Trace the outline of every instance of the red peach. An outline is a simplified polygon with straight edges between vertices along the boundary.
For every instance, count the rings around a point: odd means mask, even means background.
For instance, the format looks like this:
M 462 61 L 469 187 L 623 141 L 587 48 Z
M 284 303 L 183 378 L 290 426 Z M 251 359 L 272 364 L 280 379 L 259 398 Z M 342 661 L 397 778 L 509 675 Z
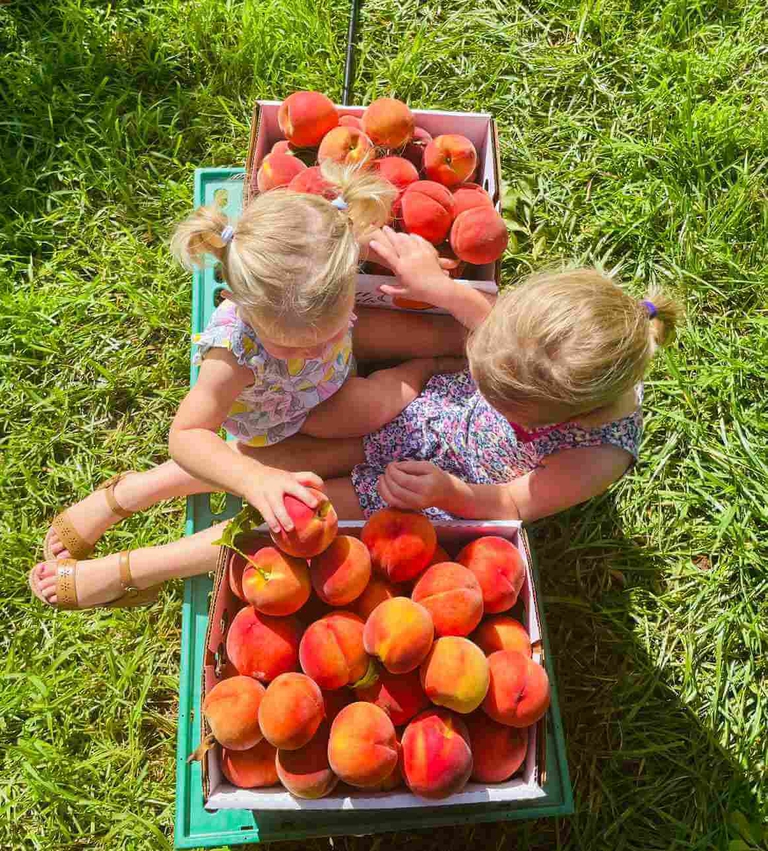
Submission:
M 238 552 L 233 552 L 229 561 L 229 585 L 231 590 L 234 595 L 244 602 L 247 602 L 242 584 L 243 573 L 249 562 Z M 252 556 L 264 547 L 269 546 L 271 542 L 267 536 L 261 535 L 250 537 L 243 541 L 239 541 L 239 549 L 247 556 Z
M 284 616 L 294 614 L 307 602 L 311 592 L 309 572 L 306 560 L 288 556 L 274 547 L 264 547 L 251 556 L 251 561 L 243 572 L 242 585 L 246 600 L 263 614 L 274 616 Z
M 478 708 L 485 698 L 489 688 L 489 663 L 481 649 L 466 638 L 455 636 L 446 636 L 435 641 L 431 650 L 420 669 L 421 684 L 430 700 L 435 704 L 446 707 L 462 714 L 468 714 Z
M 276 770 L 280 781 L 291 794 L 297 797 L 307 799 L 319 799 L 332 792 L 338 782 L 338 778 L 331 770 L 328 759 L 328 745 L 330 732 L 329 723 L 323 722 L 312 739 L 301 748 L 292 750 L 278 749 L 275 761 Z
M 311 91 L 294 92 L 284 100 L 278 111 L 278 123 L 282 132 L 288 141 L 297 147 L 313 147 L 318 145 L 325 135 L 339 123 L 338 113 L 332 101 L 323 94 Z
M 387 156 L 376 161 L 375 166 L 380 176 L 390 182 L 401 193 L 411 184 L 416 182 L 419 178 L 418 172 L 411 162 L 401 157 L 393 156 Z
M 269 153 L 277 153 L 289 155 L 292 155 L 294 150 L 289 142 L 285 140 L 280 140 L 275 143 L 272 147 Z
M 449 187 L 455 186 L 470 179 L 474 173 L 477 165 L 477 153 L 471 141 L 462 135 L 454 134 L 445 134 L 437 137 L 427 144 L 424 154 L 424 166 L 427 176 L 431 180 Z
M 515 727 L 527 727 L 535 723 L 545 714 L 550 702 L 550 688 L 547 673 L 543 667 L 518 651 L 496 651 L 488 657 L 490 676 L 490 682 L 487 694 L 482 707 L 490 717 L 499 723 Z
M 311 558 L 323 552 L 331 543 L 337 534 L 338 522 L 337 514 L 326 494 L 313 488 L 309 488 L 310 493 L 318 499 L 318 506 L 311 508 L 295 497 L 287 494 L 284 498 L 284 507 L 295 527 L 288 533 L 282 527 L 279 533 L 270 533 L 273 541 L 284 553 L 301 558 Z
M 275 747 L 287 750 L 294 750 L 304 746 L 313 737 L 324 717 L 324 706 L 322 694 L 317 684 L 302 673 L 287 673 L 279 676 L 269 685 L 259 707 L 259 723 L 264 737 Z
M 328 756 L 331 768 L 338 777 L 350 785 L 361 788 L 373 788 L 389 777 L 397 764 L 399 754 L 394 726 L 384 711 L 373 704 L 365 702 L 351 703 L 339 713 L 332 725 L 328 750 Z
M 257 185 L 260 192 L 265 192 L 281 186 L 287 186 L 295 176 L 306 169 L 306 165 L 297 158 L 291 155 L 279 153 L 270 154 L 262 161 L 257 174 Z
M 506 539 L 496 536 L 485 536 L 466 545 L 457 556 L 456 561 L 471 570 L 479 582 L 483 592 L 484 609 L 486 614 L 493 614 L 508 610 L 515 604 L 525 580 L 525 568 L 524 563 L 516 547 Z
M 356 116 L 348 115 L 344 115 L 339 118 L 339 124 L 342 126 L 354 127 L 360 130 L 363 130 L 362 120 Z
M 462 790 L 470 777 L 474 765 L 467 728 L 463 721 L 452 713 L 443 709 L 430 709 L 420 714 L 410 722 L 402 737 L 402 768 L 406 783 L 413 793 L 428 799 L 443 799 Z
M 241 788 L 260 788 L 272 786 L 278 783 L 278 775 L 275 764 L 276 758 L 276 750 L 267 740 L 262 740 L 250 749 L 242 751 L 232 750 L 222 747 L 221 758 L 221 768 L 226 778 L 234 785 Z
M 470 634 L 481 621 L 483 613 L 483 595 L 479 584 L 473 573 L 461 565 L 449 561 L 429 567 L 420 577 L 412 593 L 411 598 L 425 607 L 431 613 L 436 636 L 465 636 Z
M 528 744 L 528 734 L 526 730 L 500 724 L 494 721 L 483 712 L 479 710 L 465 719 L 469 734 L 474 763 L 472 779 L 480 783 L 501 783 L 513 776 L 524 763 Z
M 258 722 L 258 710 L 265 691 L 264 686 L 256 680 L 246 676 L 237 675 L 217 683 L 206 696 L 203 705 L 203 712 L 216 741 L 229 750 L 249 750 L 263 738 Z
M 345 606 L 358 598 L 364 591 L 371 577 L 371 559 L 367 548 L 359 539 L 339 534 L 324 552 L 311 560 L 311 579 L 313 587 L 320 599 L 332 606 Z
M 288 185 L 288 188 L 292 191 L 308 194 L 319 195 L 331 201 L 338 196 L 338 188 L 329 183 L 322 175 L 320 166 L 313 166 L 301 172 L 294 177 Z
M 425 608 L 405 597 L 396 597 L 380 604 L 371 614 L 365 624 L 363 638 L 366 652 L 377 657 L 388 671 L 394 674 L 405 674 L 417 668 L 426 657 L 432 645 L 434 632 L 431 617 Z
M 455 216 L 468 209 L 479 207 L 484 207 L 493 209 L 493 202 L 489 194 L 480 186 L 474 183 L 464 183 L 456 187 L 452 192 L 455 206 Z
M 374 513 L 366 522 L 361 533 L 361 539 L 370 552 L 373 568 L 393 582 L 397 583 L 409 581 L 419 574 L 429 563 L 437 544 L 436 533 L 430 521 L 422 514 L 394 509 L 383 509 Z
M 227 632 L 226 647 L 227 656 L 240 674 L 268 682 L 281 674 L 296 670 L 298 666 L 298 650 L 302 632 L 301 625 L 294 617 L 276 618 L 258 613 L 252 606 L 246 606 L 236 614 Z
M 365 132 L 376 146 L 392 149 L 399 148 L 409 142 L 413 135 L 414 129 L 414 117 L 407 105 L 400 100 L 389 98 L 379 98 L 370 104 L 363 115 L 362 124 Z
M 404 725 L 419 712 L 428 707 L 430 702 L 422 688 L 418 671 L 414 670 L 404 675 L 397 676 L 385 671 L 380 671 L 377 681 L 371 686 L 355 689 L 355 694 L 358 700 L 370 702 L 378 706 L 387 713 L 396 727 Z
M 420 173 L 422 171 L 423 165 L 424 152 L 428 143 L 432 140 L 432 136 L 425 130 L 419 127 L 415 127 L 412 139 L 405 147 L 403 151 L 402 156 L 411 162 Z
M 381 577 L 374 576 L 370 581 L 361 595 L 355 600 L 354 608 L 357 614 L 365 621 L 366 621 L 375 608 L 384 601 L 396 597 L 401 593 L 397 587 L 393 584 Z
M 487 656 L 494 652 L 501 650 L 512 650 L 520 652 L 530 658 L 532 653 L 530 637 L 524 626 L 517 620 L 508 616 L 500 615 L 484 620 L 471 637 Z
M 310 625 L 305 632 L 300 645 L 299 652 L 300 664 L 305 674 L 311 678 L 323 689 L 336 689 L 353 684 L 363 678 L 369 668 L 370 660 L 363 647 L 363 621 L 352 613 L 340 611 L 332 613 Z
M 459 258 L 469 263 L 480 265 L 493 262 L 503 255 L 508 243 L 508 232 L 503 218 L 492 208 L 481 206 L 466 210 L 457 216 L 451 229 L 450 240 L 451 247 Z
M 401 219 L 404 229 L 409 233 L 417 234 L 433 244 L 440 244 L 449 233 L 454 213 L 454 202 L 450 191 L 440 184 L 423 179 L 409 185 L 394 207 L 397 217 Z
M 361 131 L 354 127 L 345 126 L 334 128 L 323 139 L 318 150 L 318 163 L 322 163 L 328 160 L 345 165 L 361 165 L 373 160 L 375 153 L 370 139 Z

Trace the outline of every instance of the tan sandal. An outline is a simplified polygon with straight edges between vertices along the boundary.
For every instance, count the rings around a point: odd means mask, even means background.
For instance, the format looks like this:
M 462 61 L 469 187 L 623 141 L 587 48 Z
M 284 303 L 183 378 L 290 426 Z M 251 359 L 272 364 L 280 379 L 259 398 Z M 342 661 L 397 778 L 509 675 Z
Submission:
M 91 544 L 83 538 L 74 526 L 68 515 L 67 509 L 56 516 L 52 522 L 44 546 L 44 556 L 46 561 L 53 561 L 57 559 L 56 555 L 51 551 L 51 545 L 48 539 L 51 530 L 56 532 L 59 539 L 71 555 L 74 560 L 82 560 L 88 557 L 95 548 L 95 544 Z M 112 477 L 96 488 L 97 491 L 104 490 L 107 501 L 111 511 L 123 519 L 130 517 L 134 512 L 124 509 L 117 500 L 114 493 L 115 486 L 125 477 L 136 472 L 131 470 L 120 473 Z
M 81 607 L 78 602 L 76 590 L 76 574 L 78 561 L 71 559 L 62 559 L 57 562 L 56 589 L 57 602 L 54 608 L 65 610 L 76 610 L 94 608 L 106 608 L 113 609 L 138 607 L 153 604 L 157 599 L 161 585 L 157 585 L 144 589 L 138 589 L 133 583 L 129 561 L 129 551 L 122 551 L 119 556 L 120 581 L 123 588 L 123 594 L 115 600 L 109 603 L 92 606 Z

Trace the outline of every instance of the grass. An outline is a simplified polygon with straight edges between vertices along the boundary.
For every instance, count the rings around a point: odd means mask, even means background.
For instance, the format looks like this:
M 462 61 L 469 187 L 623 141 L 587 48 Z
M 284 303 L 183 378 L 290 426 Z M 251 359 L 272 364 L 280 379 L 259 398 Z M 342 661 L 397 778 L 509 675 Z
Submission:
M 689 314 L 675 348 L 660 359 L 647 386 L 647 423 L 642 462 L 610 494 L 533 528 L 560 688 L 577 810 L 573 818 L 335 840 L 351 851 L 383 847 L 626 850 L 767 848 L 768 454 L 765 377 L 768 370 L 767 17 L 763 4 L 740 0 L 480 0 L 472 4 L 371 0 L 364 3 L 356 102 L 392 93 L 417 106 L 494 112 L 501 130 L 507 211 L 515 223 L 516 244 L 504 263 L 505 278 L 563 259 L 597 262 L 620 273 L 638 295 L 651 283 L 676 289 Z M 165 244 L 171 227 L 190 207 L 193 166 L 243 164 L 252 101 L 310 87 L 340 98 L 348 9 L 342 0 L 124 0 L 110 5 L 92 0 L 8 0 L 0 5 L 0 446 L 0 529 L 5 557 L 0 582 L 0 847 L 12 849 L 158 849 L 171 847 L 181 587 L 168 588 L 153 611 L 53 616 L 31 600 L 24 581 L 52 513 L 113 472 L 164 460 L 168 425 L 188 381 L 189 278 L 171 264 Z M 110 532 L 104 545 L 113 549 L 172 539 L 182 531 L 183 505 L 160 506 Z M 301 845 L 325 849 L 327 839 Z

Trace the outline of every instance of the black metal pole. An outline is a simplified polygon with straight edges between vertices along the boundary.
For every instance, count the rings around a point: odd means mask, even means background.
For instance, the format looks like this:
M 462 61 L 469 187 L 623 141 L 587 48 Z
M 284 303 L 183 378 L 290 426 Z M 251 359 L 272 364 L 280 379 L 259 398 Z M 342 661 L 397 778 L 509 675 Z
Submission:
M 346 56 L 342 100 L 342 104 L 348 105 L 352 96 L 355 72 L 355 67 L 359 10 L 361 0 L 352 0 L 351 5 Z

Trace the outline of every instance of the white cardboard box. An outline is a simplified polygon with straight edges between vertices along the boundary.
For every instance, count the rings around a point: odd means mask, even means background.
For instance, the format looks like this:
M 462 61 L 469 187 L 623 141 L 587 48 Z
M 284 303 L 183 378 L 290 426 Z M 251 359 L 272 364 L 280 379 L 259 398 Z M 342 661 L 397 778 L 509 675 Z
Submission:
M 434 136 L 447 133 L 462 134 L 471 140 L 478 152 L 478 168 L 474 180 L 485 188 L 493 199 L 496 209 L 500 210 L 500 188 L 501 172 L 497 128 L 491 115 L 486 113 L 466 113 L 424 110 L 412 110 L 418 125 Z M 258 101 L 253 112 L 249 150 L 246 165 L 245 204 L 251 197 L 259 165 L 275 143 L 283 138 L 277 118 L 281 101 Z M 365 306 L 404 309 L 393 304 L 392 299 L 378 290 L 381 285 L 392 282 L 392 277 L 359 273 L 357 277 L 356 303 Z M 471 267 L 471 278 L 458 279 L 461 283 L 486 293 L 495 294 L 498 290 L 500 279 L 500 260 L 489 264 Z M 340 115 L 362 116 L 365 110 L 363 106 L 337 106 Z M 446 312 L 432 307 L 418 312 L 441 313 Z

